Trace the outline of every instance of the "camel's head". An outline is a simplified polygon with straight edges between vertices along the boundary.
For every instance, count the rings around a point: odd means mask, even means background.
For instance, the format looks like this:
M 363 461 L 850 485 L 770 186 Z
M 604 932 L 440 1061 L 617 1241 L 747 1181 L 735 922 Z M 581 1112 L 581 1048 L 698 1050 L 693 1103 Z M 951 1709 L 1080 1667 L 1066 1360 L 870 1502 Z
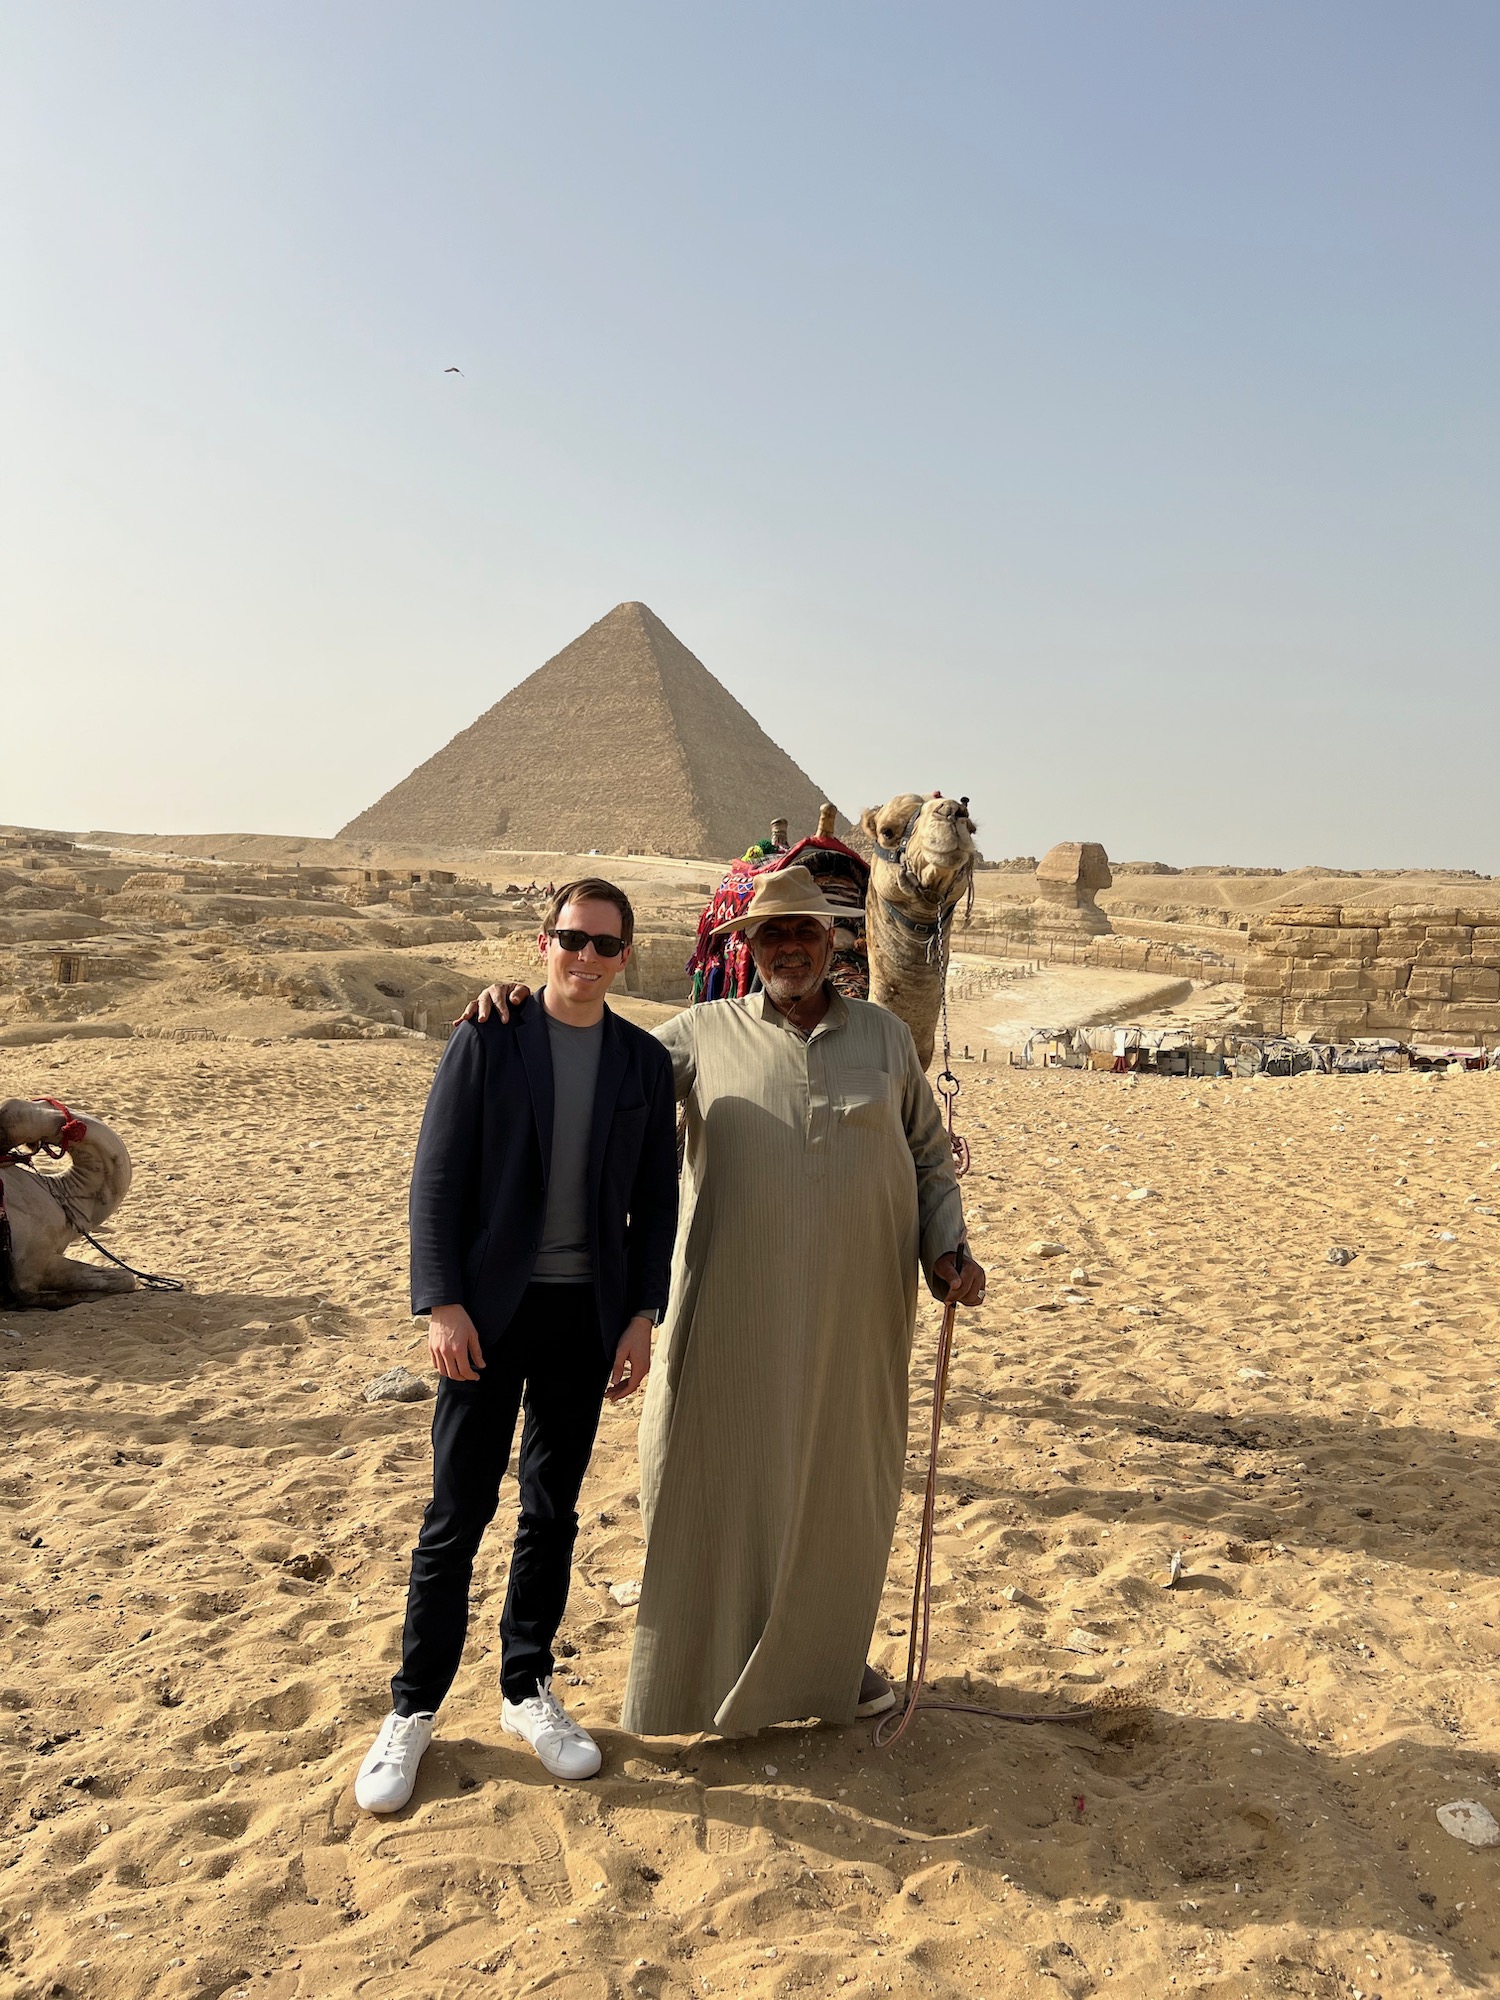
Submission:
M 884 807 L 865 809 L 860 824 L 878 848 L 874 866 L 894 869 L 928 896 L 951 903 L 956 891 L 971 874 L 975 861 L 974 824 L 969 814 L 967 800 L 907 793 L 892 798 Z

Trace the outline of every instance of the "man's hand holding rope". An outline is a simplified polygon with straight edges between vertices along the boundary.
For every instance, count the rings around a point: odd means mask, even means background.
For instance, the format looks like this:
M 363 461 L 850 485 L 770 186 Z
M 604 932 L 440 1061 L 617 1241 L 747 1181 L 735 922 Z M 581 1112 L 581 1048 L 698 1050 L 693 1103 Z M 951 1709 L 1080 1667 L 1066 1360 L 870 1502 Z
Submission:
M 987 1279 L 985 1270 L 965 1247 L 961 1266 L 956 1253 L 945 1253 L 936 1260 L 933 1267 L 934 1280 L 948 1288 L 941 1295 L 941 1303 L 975 1307 L 982 1303 L 985 1296 Z

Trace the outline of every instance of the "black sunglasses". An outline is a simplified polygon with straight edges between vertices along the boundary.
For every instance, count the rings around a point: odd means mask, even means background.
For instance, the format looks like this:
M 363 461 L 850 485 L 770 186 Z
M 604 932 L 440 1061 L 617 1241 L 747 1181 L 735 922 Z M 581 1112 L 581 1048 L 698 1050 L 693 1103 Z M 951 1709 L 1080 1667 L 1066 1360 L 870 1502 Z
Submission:
M 585 931 L 573 929 L 548 929 L 546 935 L 557 942 L 563 950 L 573 953 L 581 953 L 591 942 L 600 958 L 614 959 L 625 949 L 625 941 L 620 936 L 607 934 L 591 934 Z

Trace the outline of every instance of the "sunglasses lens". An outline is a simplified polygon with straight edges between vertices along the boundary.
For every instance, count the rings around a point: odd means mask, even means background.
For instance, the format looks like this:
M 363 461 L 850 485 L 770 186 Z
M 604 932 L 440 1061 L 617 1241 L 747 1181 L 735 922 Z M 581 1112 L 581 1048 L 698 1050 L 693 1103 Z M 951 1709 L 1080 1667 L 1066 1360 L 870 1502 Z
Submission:
M 549 933 L 563 950 L 575 953 L 582 952 L 591 941 L 596 952 L 602 958 L 611 959 L 619 956 L 624 947 L 624 941 L 620 937 L 608 935 L 594 935 L 576 929 L 561 929 Z

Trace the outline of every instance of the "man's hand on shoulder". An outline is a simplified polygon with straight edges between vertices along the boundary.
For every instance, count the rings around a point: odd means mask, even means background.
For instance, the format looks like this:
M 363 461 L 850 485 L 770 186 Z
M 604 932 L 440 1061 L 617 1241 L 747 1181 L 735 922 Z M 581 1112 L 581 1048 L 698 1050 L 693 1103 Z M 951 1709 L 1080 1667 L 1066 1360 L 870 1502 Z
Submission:
M 612 1402 L 622 1401 L 642 1386 L 650 1369 L 653 1325 L 649 1317 L 637 1316 L 628 1325 L 617 1346 L 614 1362 L 606 1392 L 607 1399 Z
M 477 1331 L 465 1308 L 460 1305 L 446 1305 L 432 1309 L 429 1330 L 429 1352 L 434 1367 L 441 1376 L 454 1381 L 477 1381 L 485 1365 Z
M 452 1025 L 456 1027 L 465 1021 L 477 1021 L 482 1024 L 488 1021 L 495 1012 L 503 1025 L 509 1022 L 511 1009 L 521 1007 L 530 996 L 532 989 L 523 983 L 508 984 L 494 983 L 469 1002 L 463 1013 Z
M 938 1284 L 946 1287 L 942 1302 L 971 1306 L 983 1303 L 986 1289 L 986 1271 L 966 1250 L 961 1269 L 955 1253 L 945 1253 L 934 1261 L 933 1272 Z

